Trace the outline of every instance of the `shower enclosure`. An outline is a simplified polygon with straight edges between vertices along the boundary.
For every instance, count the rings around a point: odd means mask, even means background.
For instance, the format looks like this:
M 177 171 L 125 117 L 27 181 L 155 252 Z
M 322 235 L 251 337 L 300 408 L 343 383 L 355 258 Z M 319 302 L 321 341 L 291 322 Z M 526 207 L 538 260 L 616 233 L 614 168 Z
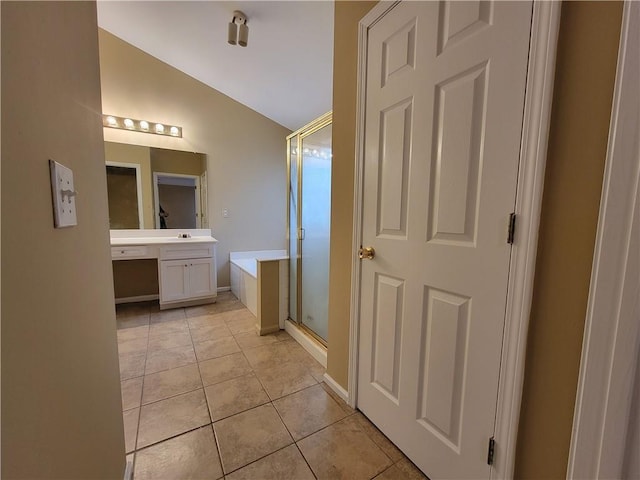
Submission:
M 287 137 L 288 182 L 289 186 L 288 200 L 289 283 L 289 318 L 304 330 L 325 345 L 327 341 L 328 319 L 329 241 L 331 201 L 331 157 L 332 117 L 331 111 Z

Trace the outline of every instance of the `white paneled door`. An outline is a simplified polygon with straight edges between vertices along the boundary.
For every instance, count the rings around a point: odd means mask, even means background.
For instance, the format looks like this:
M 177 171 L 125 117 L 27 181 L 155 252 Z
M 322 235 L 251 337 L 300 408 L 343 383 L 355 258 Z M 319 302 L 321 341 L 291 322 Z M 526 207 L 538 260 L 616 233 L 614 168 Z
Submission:
M 368 30 L 364 142 L 364 193 L 362 207 L 362 244 L 375 250 L 373 258 L 361 260 L 360 323 L 357 406 L 388 436 L 432 479 L 490 478 L 491 470 L 487 461 L 488 445 L 494 431 L 511 246 L 507 242 L 507 228 L 515 203 L 532 9 L 532 2 L 400 2 Z

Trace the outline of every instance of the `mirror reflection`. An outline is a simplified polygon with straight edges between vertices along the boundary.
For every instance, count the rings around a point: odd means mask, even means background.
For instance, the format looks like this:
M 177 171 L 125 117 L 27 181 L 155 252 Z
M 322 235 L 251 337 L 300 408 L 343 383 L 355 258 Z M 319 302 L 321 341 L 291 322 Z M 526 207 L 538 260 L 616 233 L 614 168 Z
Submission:
M 206 155 L 197 153 L 109 142 L 105 142 L 105 147 L 110 229 L 165 228 L 181 229 L 194 228 L 208 228 L 206 212 L 207 199 L 206 194 Z

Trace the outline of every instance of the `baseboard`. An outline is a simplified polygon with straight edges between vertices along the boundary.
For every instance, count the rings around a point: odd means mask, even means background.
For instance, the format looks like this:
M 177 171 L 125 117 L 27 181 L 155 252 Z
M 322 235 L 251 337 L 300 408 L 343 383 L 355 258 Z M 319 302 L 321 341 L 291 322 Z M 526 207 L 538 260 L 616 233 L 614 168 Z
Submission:
M 217 299 L 217 291 L 215 296 L 207 297 L 197 299 L 181 301 L 166 303 L 160 303 L 159 307 L 161 311 L 162 310 L 185 307 L 197 306 L 209 304 L 216 303 Z
M 349 405 L 349 396 L 347 391 L 340 385 L 326 372 L 323 377 L 326 384 L 342 399 Z
M 223 292 L 230 291 L 231 289 L 231 287 L 229 286 L 224 286 L 222 287 L 218 287 L 217 290 L 218 293 Z
M 159 296 L 157 293 L 152 295 L 145 295 L 139 296 L 125 297 L 115 298 L 115 304 L 133 303 L 140 302 L 158 300 Z
M 124 480 L 132 480 L 133 478 L 133 461 L 127 459 L 126 462 L 124 476 Z
M 263 328 L 256 324 L 256 328 L 258 335 L 263 336 L 261 335 L 266 335 L 278 332 L 280 329 L 279 325 L 277 325 L 269 327 L 265 327 Z
M 291 335 L 310 355 L 324 367 L 326 368 L 327 362 L 327 350 L 315 340 L 313 339 L 290 321 L 285 321 L 285 331 Z

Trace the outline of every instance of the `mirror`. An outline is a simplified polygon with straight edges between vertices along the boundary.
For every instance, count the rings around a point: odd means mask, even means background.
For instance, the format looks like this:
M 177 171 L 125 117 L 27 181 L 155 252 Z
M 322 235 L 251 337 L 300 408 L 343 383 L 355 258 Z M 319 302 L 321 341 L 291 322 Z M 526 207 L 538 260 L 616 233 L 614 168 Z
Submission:
M 181 229 L 194 228 L 208 228 L 206 211 L 207 199 L 207 182 L 206 159 L 205 154 L 110 142 L 105 142 L 105 153 L 109 209 L 110 229 L 165 228 Z

